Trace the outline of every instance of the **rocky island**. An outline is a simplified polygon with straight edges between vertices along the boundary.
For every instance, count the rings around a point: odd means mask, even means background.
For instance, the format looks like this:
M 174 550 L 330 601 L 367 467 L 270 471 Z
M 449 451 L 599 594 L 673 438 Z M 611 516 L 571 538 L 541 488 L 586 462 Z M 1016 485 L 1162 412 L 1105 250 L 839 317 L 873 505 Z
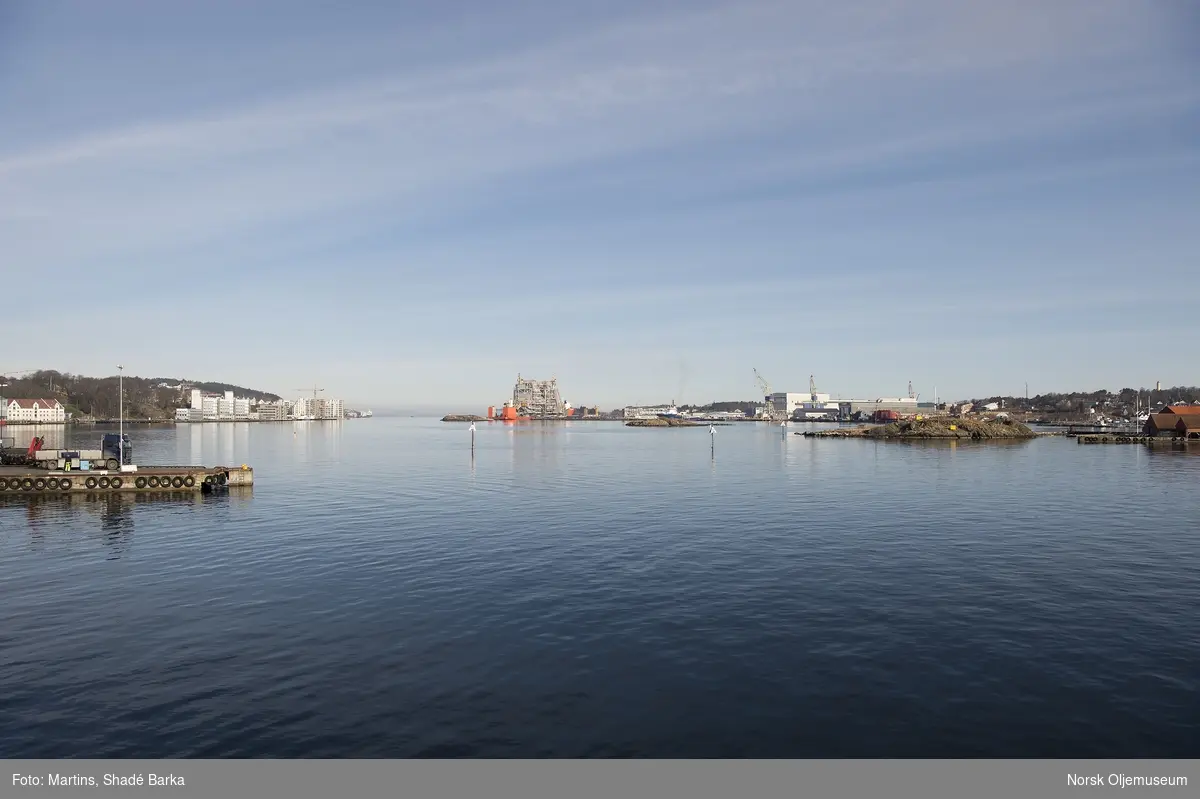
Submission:
M 484 422 L 489 420 L 485 417 L 475 415 L 465 414 L 450 414 L 442 417 L 441 421 L 446 422 Z
M 951 418 L 932 418 L 919 420 L 894 422 L 888 424 L 797 433 L 806 437 L 890 439 L 967 439 L 971 440 L 1020 439 L 1034 439 L 1039 435 L 1025 425 L 1008 419 L 986 420 Z

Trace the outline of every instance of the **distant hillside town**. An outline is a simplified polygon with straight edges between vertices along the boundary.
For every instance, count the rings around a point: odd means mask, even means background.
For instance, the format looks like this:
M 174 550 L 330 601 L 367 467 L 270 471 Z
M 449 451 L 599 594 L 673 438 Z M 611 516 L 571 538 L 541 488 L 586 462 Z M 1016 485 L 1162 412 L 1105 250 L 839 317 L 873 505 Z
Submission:
M 169 378 L 148 378 L 115 375 L 97 378 L 50 370 L 27 370 L 0 373 L 0 425 L 88 423 L 116 421 L 121 416 L 126 422 L 213 421 L 278 421 L 370 418 L 373 412 L 346 409 L 342 400 L 319 396 L 324 389 L 308 389 L 313 396 L 285 401 L 280 395 L 226 383 Z

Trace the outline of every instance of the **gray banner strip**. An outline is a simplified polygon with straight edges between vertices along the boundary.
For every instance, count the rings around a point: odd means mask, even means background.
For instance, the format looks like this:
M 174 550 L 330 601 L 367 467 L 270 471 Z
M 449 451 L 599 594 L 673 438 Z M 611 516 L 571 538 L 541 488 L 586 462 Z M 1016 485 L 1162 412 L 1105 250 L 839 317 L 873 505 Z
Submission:
M 585 761 L 383 760 L 110 760 L 8 760 L 0 787 L 0 797 L 16 799 L 52 799 L 56 797 L 289 797 L 430 797 L 437 799 L 576 797 L 669 797 L 739 799 L 763 797 L 829 797 L 836 799 L 975 797 L 1190 797 L 1200 795 L 1200 760 L 952 760 L 873 761 L 869 760 L 724 761 L 602 760 Z

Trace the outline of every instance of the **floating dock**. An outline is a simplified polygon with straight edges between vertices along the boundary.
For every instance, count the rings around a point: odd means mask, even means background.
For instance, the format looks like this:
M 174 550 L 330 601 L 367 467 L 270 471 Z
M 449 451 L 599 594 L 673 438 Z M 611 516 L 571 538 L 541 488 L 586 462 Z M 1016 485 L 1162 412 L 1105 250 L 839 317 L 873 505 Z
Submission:
M 128 467 L 118 470 L 52 470 L 15 466 L 0 466 L 0 494 L 31 494 L 46 495 L 87 493 L 192 491 L 208 493 L 228 487 L 253 486 L 253 469 L 246 465 L 234 467 L 172 466 Z

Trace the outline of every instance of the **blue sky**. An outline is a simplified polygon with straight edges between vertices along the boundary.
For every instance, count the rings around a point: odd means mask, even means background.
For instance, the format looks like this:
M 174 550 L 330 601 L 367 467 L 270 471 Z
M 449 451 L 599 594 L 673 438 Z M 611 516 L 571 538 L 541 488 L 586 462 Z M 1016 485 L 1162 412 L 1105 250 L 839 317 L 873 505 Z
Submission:
M 355 404 L 452 410 L 502 402 L 517 375 L 558 378 L 568 401 L 599 404 L 752 398 L 754 366 L 779 390 L 805 390 L 811 373 L 821 389 L 843 397 L 903 394 L 910 379 L 925 398 L 1032 392 L 1200 383 L 1195 360 L 1159 343 L 1200 341 L 1200 47 L 1200 15 L 1188 3 L 1087 0 L 792 2 L 397 3 L 53 2 L 0 2 L 0 258 L 7 308 L 62 314 L 62 325 L 8 324 L 0 371 L 45 367 L 86 374 L 172 375 L 226 381 L 289 394 L 314 381 Z

